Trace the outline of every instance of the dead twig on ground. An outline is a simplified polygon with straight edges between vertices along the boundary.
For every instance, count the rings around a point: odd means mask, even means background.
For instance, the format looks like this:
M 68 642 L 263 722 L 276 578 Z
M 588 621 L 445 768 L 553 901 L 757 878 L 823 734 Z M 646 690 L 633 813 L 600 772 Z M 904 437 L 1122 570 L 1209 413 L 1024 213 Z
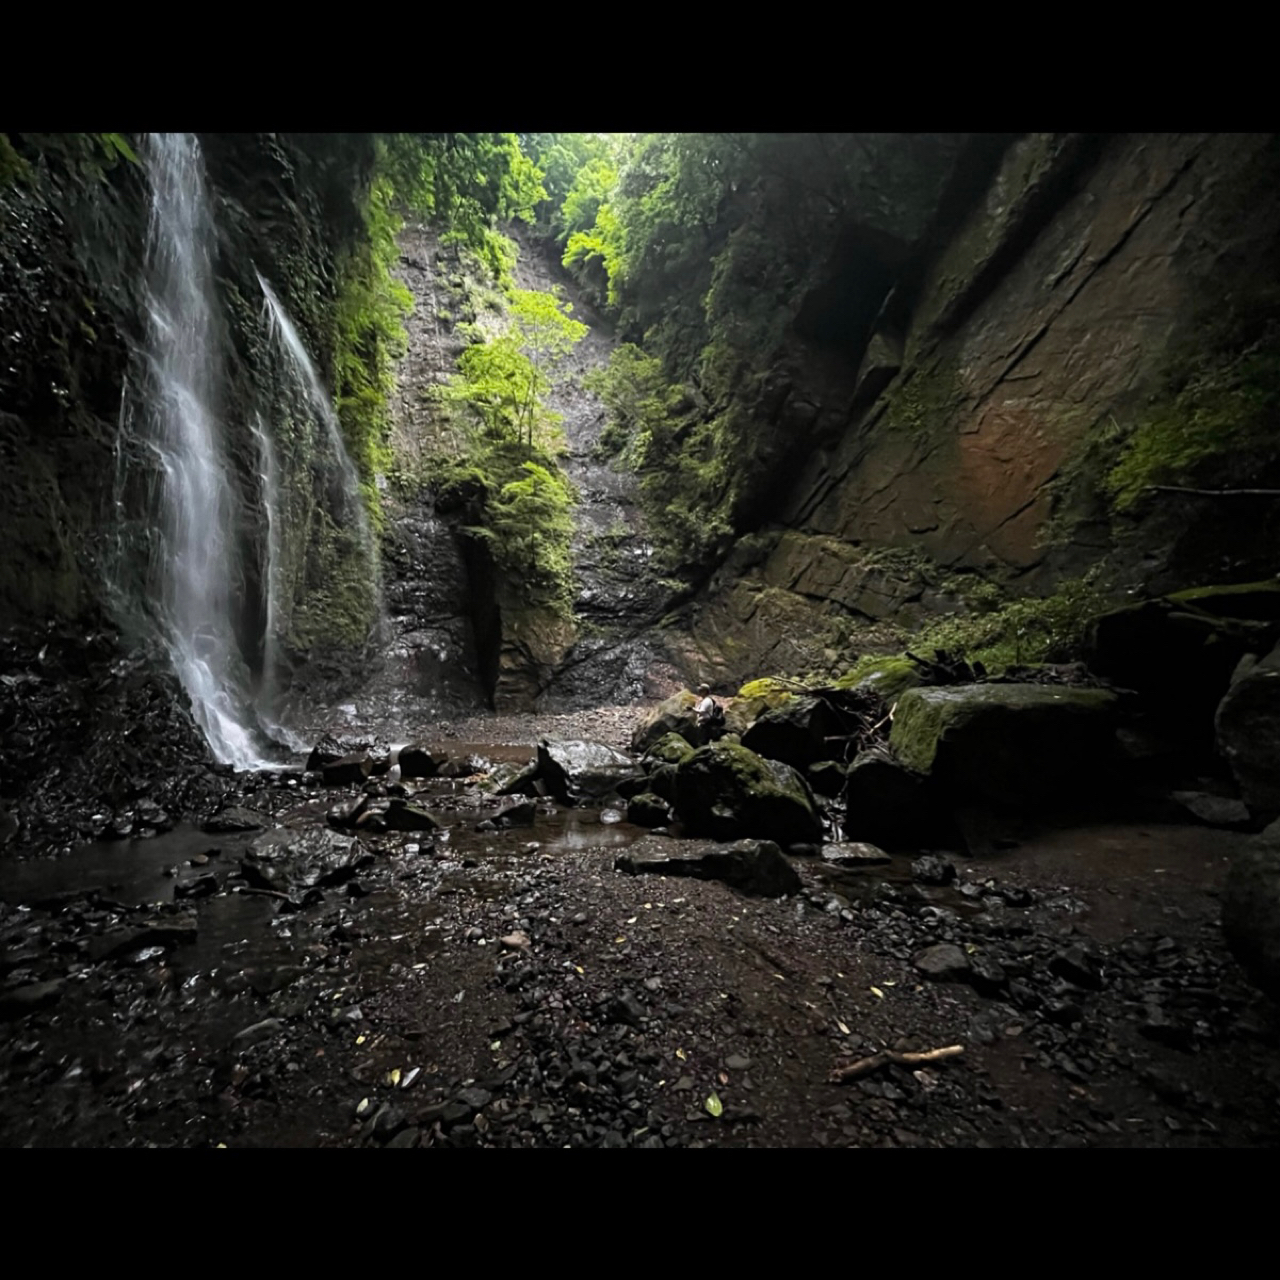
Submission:
M 829 1083 L 842 1083 L 859 1078 L 890 1064 L 915 1067 L 948 1059 L 964 1053 L 964 1046 L 958 1044 L 921 1052 L 902 1052 L 884 1051 L 834 1069 L 829 1078 Z

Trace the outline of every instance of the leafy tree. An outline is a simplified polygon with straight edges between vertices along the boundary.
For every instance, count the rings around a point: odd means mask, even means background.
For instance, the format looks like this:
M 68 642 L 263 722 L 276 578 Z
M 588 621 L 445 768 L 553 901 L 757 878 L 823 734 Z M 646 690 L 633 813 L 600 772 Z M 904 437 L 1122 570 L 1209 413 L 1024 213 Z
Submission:
M 488 438 L 523 440 L 531 449 L 540 438 L 545 445 L 561 417 L 549 409 L 544 398 L 552 386 L 553 375 L 587 331 L 587 326 L 571 318 L 572 306 L 550 293 L 511 289 L 511 326 L 507 334 L 470 346 L 459 359 L 459 371 L 447 386 L 436 392 L 437 397 L 468 408 Z

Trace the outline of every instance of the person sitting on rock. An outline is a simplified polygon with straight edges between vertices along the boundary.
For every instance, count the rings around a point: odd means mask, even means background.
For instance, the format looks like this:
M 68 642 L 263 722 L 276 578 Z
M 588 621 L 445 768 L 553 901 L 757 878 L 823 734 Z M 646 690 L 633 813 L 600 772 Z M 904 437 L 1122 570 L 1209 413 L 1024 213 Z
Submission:
M 716 728 L 723 723 L 723 711 L 711 695 L 710 686 L 704 683 L 698 687 L 699 700 L 695 708 L 699 741 L 699 745 L 707 745 L 716 735 Z

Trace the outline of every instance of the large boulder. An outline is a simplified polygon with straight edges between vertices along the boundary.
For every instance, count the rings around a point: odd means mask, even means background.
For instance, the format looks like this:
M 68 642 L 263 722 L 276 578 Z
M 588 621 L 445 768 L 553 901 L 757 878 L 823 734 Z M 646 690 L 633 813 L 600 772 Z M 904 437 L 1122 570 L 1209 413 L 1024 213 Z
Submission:
M 1277 622 L 1253 615 L 1265 612 L 1275 593 L 1202 589 L 1137 604 L 1100 616 L 1091 623 L 1087 645 L 1090 668 L 1118 686 L 1138 692 L 1158 716 L 1162 729 L 1175 731 L 1189 747 L 1206 748 L 1212 746 L 1214 714 L 1243 655 L 1268 651 L 1277 637 Z M 1231 609 L 1244 611 L 1239 617 L 1226 612 Z
M 281 827 L 256 839 L 241 863 L 241 871 L 255 887 L 286 892 L 309 888 L 337 885 L 353 878 L 362 867 L 372 864 L 374 857 L 355 839 L 324 828 L 314 827 L 299 829 Z
M 675 809 L 680 822 L 689 833 L 727 840 L 749 835 L 777 841 L 781 846 L 821 841 L 822 825 L 814 798 L 803 778 L 786 763 L 765 759 L 741 745 L 719 742 L 697 750 L 675 769 Z
M 618 794 L 619 787 L 645 777 L 643 768 L 628 756 L 604 744 L 581 740 L 555 741 L 544 738 L 537 747 L 537 776 L 545 785 L 550 795 L 568 804 L 588 803 Z
M 741 839 L 732 844 L 695 847 L 645 837 L 616 859 L 615 868 L 631 874 L 653 873 L 667 875 L 720 880 L 748 895 L 774 897 L 799 892 L 803 885 L 800 877 L 774 841 L 757 839 Z
M 1217 710 L 1215 721 L 1219 750 L 1230 765 L 1245 803 L 1252 808 L 1280 812 L 1280 649 L 1279 645 L 1260 661 L 1245 658 L 1239 665 L 1236 676 Z
M 841 732 L 841 722 L 823 699 L 812 697 L 798 697 L 760 714 L 742 735 L 742 746 L 762 756 L 803 769 L 819 761 L 831 759 L 833 745 L 828 740 Z
M 910 769 L 929 776 L 951 800 L 987 801 L 1019 807 L 1083 800 L 1108 784 L 1114 753 L 1116 695 L 1107 690 L 1026 684 L 979 684 L 907 690 L 898 701 L 890 741 L 895 756 Z
M 1234 859 L 1227 876 L 1223 899 L 1223 930 L 1229 946 L 1252 982 L 1274 999 L 1280 1000 L 1280 820 L 1256 837 Z
M 842 828 L 846 839 L 865 842 L 895 851 L 914 849 L 937 843 L 946 843 L 950 832 L 940 805 L 936 801 L 934 788 L 927 777 L 910 769 L 884 749 L 872 749 L 858 754 L 848 772 L 845 784 L 846 809 Z
M 686 689 L 668 698 L 646 713 L 633 732 L 631 742 L 631 750 L 640 755 L 668 734 L 677 734 L 695 747 L 700 740 L 696 714 L 697 697 Z

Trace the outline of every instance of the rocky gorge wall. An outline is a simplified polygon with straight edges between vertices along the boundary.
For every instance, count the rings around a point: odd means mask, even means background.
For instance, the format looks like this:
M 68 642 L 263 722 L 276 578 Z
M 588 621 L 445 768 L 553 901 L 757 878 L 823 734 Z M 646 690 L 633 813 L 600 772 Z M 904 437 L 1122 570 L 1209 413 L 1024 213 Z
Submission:
M 0 497 L 10 521 L 8 550 L 0 574 L 0 617 L 6 625 L 28 630 L 52 623 L 108 626 L 142 606 L 143 576 L 151 534 L 139 504 L 146 502 L 145 458 L 120 456 L 130 409 L 126 389 L 139 383 L 139 352 L 144 343 L 143 255 L 147 239 L 149 196 L 144 165 L 119 153 L 105 160 L 87 135 L 11 135 L 13 163 L 0 179 L 0 307 L 5 319 L 0 365 Z M 204 135 L 201 140 L 217 236 L 213 266 L 219 306 L 218 333 L 225 374 L 216 406 L 244 512 L 246 636 L 262 634 L 264 554 L 256 544 L 264 518 L 256 488 L 261 464 L 254 417 L 264 417 L 279 435 L 282 496 L 288 518 L 282 522 L 283 637 L 294 658 L 362 643 L 373 618 L 368 590 L 336 590 L 351 573 L 341 539 L 324 521 L 328 497 L 309 462 L 288 441 L 303 434 L 297 407 L 284 389 L 264 310 L 259 271 L 280 294 L 327 387 L 334 388 L 340 334 L 338 312 L 348 260 L 364 234 L 360 203 L 374 157 L 369 136 Z
M 768 671 L 835 670 L 848 650 L 897 647 L 905 630 L 944 611 L 968 608 L 976 587 L 1038 595 L 1089 571 L 1119 596 L 1272 576 L 1280 562 L 1280 518 L 1270 498 L 1216 498 L 1136 488 L 1142 480 L 1191 487 L 1275 486 L 1280 474 L 1275 432 L 1244 421 L 1272 394 L 1266 360 L 1280 313 L 1280 148 L 1272 135 L 1026 135 L 1008 144 L 982 196 L 898 273 L 865 345 L 842 352 L 791 333 L 789 380 L 752 406 L 768 430 L 792 417 L 806 421 L 794 479 L 769 491 L 754 533 L 740 540 L 690 612 L 687 665 L 731 683 Z M 1115 476 L 1128 476 L 1128 506 Z M 1220 447 L 1198 447 L 1217 431 Z

